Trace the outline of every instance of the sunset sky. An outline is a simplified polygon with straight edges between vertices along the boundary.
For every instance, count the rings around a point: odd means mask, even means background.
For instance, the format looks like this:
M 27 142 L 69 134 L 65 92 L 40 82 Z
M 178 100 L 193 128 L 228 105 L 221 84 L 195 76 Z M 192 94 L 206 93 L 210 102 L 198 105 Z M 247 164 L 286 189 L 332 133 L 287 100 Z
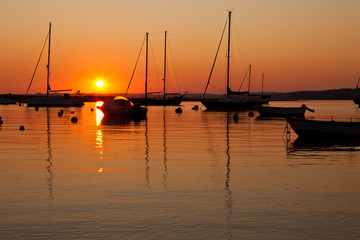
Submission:
M 149 32 L 150 43 L 149 54 L 149 79 L 150 91 L 161 91 L 163 72 L 164 30 L 168 32 L 168 92 L 178 92 L 203 93 L 229 9 L 233 12 L 232 25 L 233 33 L 231 59 L 232 74 L 231 86 L 234 90 L 238 90 L 248 65 L 252 65 L 251 91 L 261 91 L 261 73 L 265 74 L 264 91 L 281 92 L 304 90 L 321 90 L 343 88 L 354 88 L 360 75 L 360 0 L 354 0 L 226 0 L 151 0 L 57 0 L 1 0 L 0 5 L 0 93 L 25 93 L 34 70 L 48 31 L 48 23 L 52 22 L 51 88 L 56 89 L 72 88 L 74 91 L 120 93 L 125 91 L 130 78 L 146 32 Z M 226 45 L 222 45 L 211 82 L 210 92 L 225 92 L 225 77 Z M 143 51 L 129 92 L 140 93 L 144 92 L 145 66 L 145 55 Z M 30 93 L 46 92 L 46 53 L 45 51 L 32 86 Z M 100 88 L 95 85 L 98 79 L 104 80 L 104 87 Z M 246 83 L 241 90 L 248 89 Z

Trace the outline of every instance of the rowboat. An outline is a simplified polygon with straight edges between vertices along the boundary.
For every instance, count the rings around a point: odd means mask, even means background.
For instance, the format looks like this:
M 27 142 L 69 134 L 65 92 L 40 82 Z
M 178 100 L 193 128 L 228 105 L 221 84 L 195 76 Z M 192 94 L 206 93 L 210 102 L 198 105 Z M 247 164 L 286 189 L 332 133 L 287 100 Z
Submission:
M 287 120 L 291 127 L 299 137 L 306 138 L 356 138 L 360 137 L 360 122 L 353 122 L 333 121 L 335 120 L 328 121 L 312 120 L 300 118 L 290 117 Z
M 307 110 L 313 112 L 314 112 L 314 110 L 309 108 L 304 104 L 300 107 L 281 107 L 261 106 L 255 106 L 255 109 L 259 112 L 260 116 L 265 117 L 292 117 L 290 116 L 299 117 L 304 117 L 305 111 Z

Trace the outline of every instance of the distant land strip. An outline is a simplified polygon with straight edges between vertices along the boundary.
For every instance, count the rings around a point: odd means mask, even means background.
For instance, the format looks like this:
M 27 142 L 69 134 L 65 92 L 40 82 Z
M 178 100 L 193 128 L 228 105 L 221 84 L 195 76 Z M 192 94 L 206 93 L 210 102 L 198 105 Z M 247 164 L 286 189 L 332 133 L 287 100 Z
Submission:
M 263 95 L 271 95 L 270 101 L 285 101 L 308 100 L 353 100 L 355 96 L 360 96 L 360 89 L 331 89 L 333 90 L 310 91 L 300 91 L 280 93 L 281 92 L 267 92 Z M 114 96 L 122 96 L 125 94 L 117 93 L 81 93 L 78 95 L 71 95 L 72 98 L 78 98 L 86 102 L 91 102 L 111 100 Z M 38 94 L 13 94 L 10 93 L 6 94 L 0 94 L 0 97 L 3 97 L 16 100 L 19 102 L 25 102 L 27 98 L 32 98 L 42 96 Z M 201 101 L 202 93 L 187 93 L 185 94 L 181 94 L 182 101 Z M 143 94 L 128 94 L 129 99 L 135 98 L 139 98 L 143 97 Z M 223 96 L 218 94 L 206 94 L 206 98 L 217 98 Z M 256 94 L 262 94 L 260 93 L 253 93 Z

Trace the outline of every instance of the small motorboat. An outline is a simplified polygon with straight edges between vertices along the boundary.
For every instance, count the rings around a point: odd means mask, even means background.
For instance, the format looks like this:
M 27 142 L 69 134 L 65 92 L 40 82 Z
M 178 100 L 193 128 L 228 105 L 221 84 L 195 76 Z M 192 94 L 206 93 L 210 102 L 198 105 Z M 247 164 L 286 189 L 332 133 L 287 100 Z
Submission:
M 146 117 L 146 116 L 148 109 L 137 104 L 134 104 L 129 100 L 125 97 L 121 96 L 116 96 L 113 100 L 104 102 L 105 103 L 101 106 L 97 106 L 97 108 L 101 110 L 104 114 L 105 115 L 117 115 L 132 118 L 139 118 Z
M 305 111 L 307 110 L 311 112 L 314 112 L 314 110 L 309 108 L 304 104 L 303 103 L 301 107 L 281 107 L 261 106 L 255 106 L 255 108 L 259 113 L 261 117 L 292 117 L 290 116 L 299 117 L 304 117 Z
M 297 118 L 291 117 L 286 119 L 287 121 L 298 136 L 302 138 L 325 138 L 323 139 L 329 138 L 340 139 L 338 138 L 345 139 L 354 139 L 360 137 L 360 122 L 348 122 L 336 121 L 332 120 L 330 121 L 312 120 L 301 118 Z

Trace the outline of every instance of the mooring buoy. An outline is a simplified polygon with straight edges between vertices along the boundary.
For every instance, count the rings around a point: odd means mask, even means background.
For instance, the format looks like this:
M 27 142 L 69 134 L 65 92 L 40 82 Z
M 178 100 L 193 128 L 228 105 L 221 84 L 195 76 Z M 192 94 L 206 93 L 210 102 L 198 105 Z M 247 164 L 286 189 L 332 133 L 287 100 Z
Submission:
M 25 128 L 22 124 L 19 128 L 20 131 L 24 131 L 25 129 Z
M 71 120 L 71 122 L 76 123 L 78 122 L 78 118 L 76 117 L 72 117 Z
M 183 108 L 179 107 L 177 108 L 176 108 L 175 112 L 178 113 L 182 113 L 182 109 Z

